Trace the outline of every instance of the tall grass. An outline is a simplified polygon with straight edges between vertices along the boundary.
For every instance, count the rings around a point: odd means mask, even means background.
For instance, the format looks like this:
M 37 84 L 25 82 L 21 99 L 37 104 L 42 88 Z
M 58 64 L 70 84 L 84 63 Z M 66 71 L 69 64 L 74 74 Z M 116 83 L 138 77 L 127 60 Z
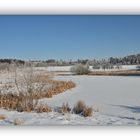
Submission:
M 53 96 L 61 93 L 65 91 L 74 87 L 75 87 L 75 83 L 71 82 L 73 81 L 64 82 L 66 81 L 61 81 L 51 80 L 49 76 L 47 75 L 39 75 L 41 74 L 36 75 L 34 72 L 32 67 L 28 68 L 19 73 L 18 72 L 16 68 L 15 72 L 15 76 L 14 85 L 16 93 L 6 93 L 5 94 L 0 92 L 0 108 L 3 108 L 9 110 L 15 110 L 19 112 L 27 111 L 28 112 L 34 111 L 41 112 L 45 110 L 47 113 L 48 111 L 48 106 L 38 106 L 38 100 L 44 98 L 49 98 Z M 5 92 L 6 92 L 5 87 L 8 90 L 13 87 L 9 86 L 3 86 Z M 38 108 L 38 109 L 35 108 L 39 107 Z
M 82 101 L 78 101 L 73 109 L 73 111 L 75 114 L 79 114 L 85 117 L 93 116 L 92 115 L 93 111 L 92 107 L 90 107 L 86 106 L 84 102 Z

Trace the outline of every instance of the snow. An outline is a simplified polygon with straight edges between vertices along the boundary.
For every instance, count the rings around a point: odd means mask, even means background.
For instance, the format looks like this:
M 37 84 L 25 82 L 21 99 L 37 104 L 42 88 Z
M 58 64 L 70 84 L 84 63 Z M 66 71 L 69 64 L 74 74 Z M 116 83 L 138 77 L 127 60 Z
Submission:
M 53 72 L 62 71 L 68 71 L 66 72 L 70 71 L 70 70 L 72 66 L 50 66 L 46 67 L 36 67 L 35 70 L 43 70 L 41 71 L 45 70 L 49 72 Z
M 122 65 L 122 69 L 129 70 L 133 70 L 137 69 L 137 65 Z
M 65 81 L 71 80 L 76 83 L 76 88 L 69 90 L 64 93 L 57 95 L 52 98 L 43 99 L 39 101 L 49 105 L 53 107 L 61 106 L 63 102 L 68 102 L 71 108 L 73 107 L 77 101 L 82 100 L 89 106 L 92 106 L 94 110 L 93 112 L 93 116 L 85 118 L 79 115 L 73 114 L 67 114 L 63 115 L 63 114 L 57 112 L 45 113 L 28 113 L 24 112 L 20 113 L 15 111 L 8 111 L 0 108 L 0 115 L 3 115 L 7 118 L 4 120 L 0 120 L 0 125 L 13 125 L 15 120 L 17 119 L 22 122 L 21 125 L 140 125 L 140 108 L 139 104 L 140 100 L 139 89 L 140 77 L 136 77 L 106 76 L 58 76 L 54 79 L 63 80 L 67 80 Z M 99 112 L 95 111 L 99 109 Z
M 60 76 L 56 78 L 58 79 L 65 80 L 71 80 L 75 82 L 76 84 L 76 88 L 72 89 L 73 90 L 66 91 L 66 93 L 56 96 L 51 99 L 47 99 L 43 100 L 45 101 L 50 105 L 54 106 L 58 106 L 62 105 L 63 102 L 67 102 L 72 106 L 79 100 L 83 100 L 87 105 L 92 106 L 96 109 L 98 108 L 99 109 L 101 113 L 105 114 L 118 116 L 125 117 L 134 117 L 138 119 L 140 119 L 140 113 L 137 112 L 140 111 L 139 103 L 140 101 L 139 89 L 140 77 L 126 77 L 116 76 L 118 77 L 112 76 L 72 76 L 62 77 Z M 139 108 L 137 110 L 136 106 L 137 107 Z
M 73 66 L 50 66 L 46 67 L 39 67 L 33 68 L 37 71 L 40 70 L 41 71 L 56 72 L 65 72 L 63 71 L 67 72 L 71 72 L 70 71 L 72 67 Z M 137 65 L 122 65 L 120 69 L 118 69 L 114 67 L 114 69 L 106 69 L 106 71 L 119 70 L 136 70 L 137 69 Z M 93 69 L 92 65 L 91 67 L 90 65 L 89 68 L 91 71 L 101 71 L 104 69 Z
M 140 125 L 140 124 L 139 120 L 131 118 L 123 118 L 114 116 L 104 115 L 98 112 L 94 112 L 93 117 L 87 117 L 85 118 L 81 116 L 74 114 L 63 114 L 65 115 L 56 112 L 46 113 L 39 113 L 41 114 L 35 113 L 27 113 L 25 112 L 21 113 L 14 111 L 8 111 L 1 109 L 0 110 L 0 114 L 4 114 L 6 118 L 5 120 L 0 120 L 0 125 L 14 125 L 15 120 L 16 121 L 19 122 L 19 125 L 24 125 L 37 126 L 42 125 L 40 126 L 47 125 L 84 125 L 88 126 L 95 125 L 101 126 L 104 125 Z

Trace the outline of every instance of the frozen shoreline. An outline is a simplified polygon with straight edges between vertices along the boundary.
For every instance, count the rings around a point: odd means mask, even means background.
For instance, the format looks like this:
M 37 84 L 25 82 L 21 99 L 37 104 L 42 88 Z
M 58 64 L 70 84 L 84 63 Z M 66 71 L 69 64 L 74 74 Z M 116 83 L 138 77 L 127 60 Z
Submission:
M 71 80 L 76 83 L 76 88 L 69 90 L 64 93 L 57 95 L 52 98 L 48 98 L 40 100 L 40 101 L 45 103 L 53 107 L 61 106 L 63 102 L 68 102 L 71 107 L 73 107 L 77 101 L 82 100 L 88 105 L 93 107 L 95 110 L 99 109 L 99 112 L 94 112 L 92 117 L 85 118 L 78 115 L 73 114 L 69 114 L 63 115 L 59 113 L 54 112 L 37 114 L 38 113 L 25 113 L 27 112 L 20 113 L 15 111 L 11 111 L 0 109 L 0 115 L 6 116 L 6 120 L 0 120 L 0 125 L 13 125 L 14 118 L 23 121 L 23 125 L 140 125 L 140 118 L 139 93 L 139 89 L 140 77 L 114 76 L 56 76 L 55 79 L 67 81 Z

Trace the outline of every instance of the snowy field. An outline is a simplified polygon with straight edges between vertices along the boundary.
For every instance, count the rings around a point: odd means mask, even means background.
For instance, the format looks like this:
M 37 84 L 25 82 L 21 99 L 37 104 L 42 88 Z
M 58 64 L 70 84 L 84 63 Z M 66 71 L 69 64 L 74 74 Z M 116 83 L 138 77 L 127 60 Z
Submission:
M 55 76 L 54 79 L 68 81 L 70 80 L 76 83 L 76 88 L 67 91 L 52 98 L 41 99 L 40 102 L 47 104 L 54 108 L 60 106 L 64 103 L 68 102 L 71 108 L 73 107 L 77 101 L 81 100 L 85 102 L 87 106 L 92 106 L 94 111 L 93 112 L 93 116 L 85 118 L 81 116 L 73 114 L 67 114 L 63 115 L 54 111 L 50 113 L 27 113 L 25 112 L 21 113 L 14 111 L 9 111 L 0 109 L 0 115 L 3 115 L 7 118 L 4 120 L 0 120 L 0 125 L 13 125 L 15 120 L 19 121 L 23 125 L 140 125 L 140 110 L 139 101 L 140 103 L 139 94 L 139 89 L 140 77 L 106 76 Z M 61 66 L 59 67 L 44 67 L 34 68 L 36 73 L 56 72 L 58 71 L 63 73 L 70 72 L 71 66 Z M 2 73 L 0 76 L 0 83 L 3 84 L 10 83 L 14 82 L 14 73 Z M 132 69 L 136 69 L 136 66 L 123 66 L 122 69 L 128 70 Z M 92 69 L 92 67 L 89 68 Z
M 52 72 L 70 72 L 70 71 L 72 67 L 73 66 L 49 66 L 47 67 L 36 67 L 35 70 L 45 71 Z M 137 65 L 122 65 L 120 69 L 118 69 L 115 67 L 112 69 L 106 69 L 106 71 L 112 71 L 115 70 L 113 71 L 118 70 L 136 70 L 137 69 Z M 101 71 L 104 69 L 93 69 L 93 67 L 91 66 L 89 66 L 90 71 Z
M 55 112 L 47 113 L 28 113 L 24 112 L 20 113 L 15 111 L 8 111 L 0 108 L 0 115 L 3 115 L 7 118 L 4 120 L 0 120 L 0 125 L 13 125 L 16 120 L 22 125 L 140 125 L 140 108 L 139 104 L 140 100 L 139 89 L 140 77 L 106 76 L 57 76 L 53 78 L 55 79 L 62 80 L 66 81 L 71 80 L 76 83 L 76 88 L 69 90 L 64 93 L 57 95 L 52 98 L 46 98 L 39 101 L 49 105 L 53 107 L 61 106 L 64 101 L 64 103 L 68 102 L 71 107 L 73 107 L 77 101 L 82 100 L 88 105 L 93 107 L 94 111 L 93 112 L 93 116 L 85 118 L 81 116 L 74 114 L 66 114 L 64 115 L 60 113 Z M 10 79 L 9 75 L 6 77 Z

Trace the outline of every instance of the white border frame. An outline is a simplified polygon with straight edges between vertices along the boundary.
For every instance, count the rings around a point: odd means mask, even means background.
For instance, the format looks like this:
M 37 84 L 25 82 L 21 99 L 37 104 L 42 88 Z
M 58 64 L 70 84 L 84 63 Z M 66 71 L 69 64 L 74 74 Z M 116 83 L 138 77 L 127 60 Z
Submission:
M 0 0 L 0 14 L 6 14 L 11 15 L 16 14 L 20 15 L 23 14 L 31 14 L 35 15 L 40 14 L 53 14 L 57 15 L 64 14 L 68 15 L 73 14 L 81 14 L 79 15 L 92 14 L 129 14 L 127 15 L 134 14 L 140 14 L 140 1 L 138 0 Z
M 130 15 L 140 15 L 140 1 L 138 0 L 0 0 L 0 15 L 35 15 L 61 15 L 70 15 L 74 14 L 83 15 L 104 15 L 108 14 L 115 15 L 123 15 L 121 14 Z M 63 140 L 68 140 L 66 139 L 73 140 L 71 139 L 82 140 L 95 139 L 103 140 L 107 139 L 108 140 L 117 140 L 124 139 L 122 140 L 128 139 L 126 140 L 138 139 L 140 135 L 139 131 L 140 127 L 131 127 L 133 126 L 127 127 L 106 127 L 94 127 L 96 126 L 90 127 L 71 127 L 73 126 L 67 127 L 60 127 L 56 126 L 58 127 L 20 127 L 22 128 L 16 127 L 0 127 L 0 138 L 3 140 L 13 139 L 16 140 L 26 140 L 24 139 L 37 140 L 47 139 L 54 140 L 52 139 Z

